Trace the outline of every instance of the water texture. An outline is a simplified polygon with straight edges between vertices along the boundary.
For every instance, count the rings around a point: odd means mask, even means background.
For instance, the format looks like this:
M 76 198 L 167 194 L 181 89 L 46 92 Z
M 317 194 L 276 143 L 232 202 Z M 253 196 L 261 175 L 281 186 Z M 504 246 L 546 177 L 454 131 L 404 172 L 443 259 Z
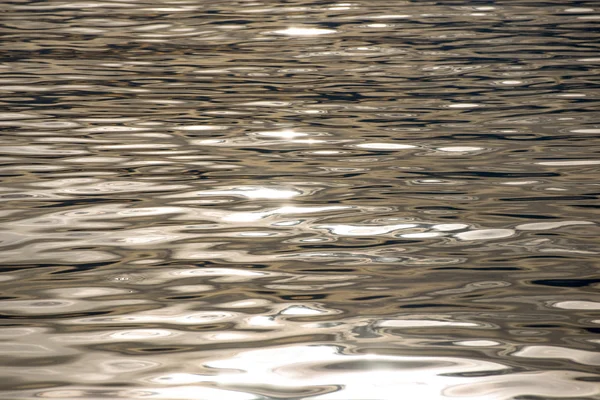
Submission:
M 3 0 L 0 9 L 1 240 L 0 245 L 0 399 L 142 399 L 481 400 L 600 399 L 600 296 L 598 223 L 600 147 L 600 3 L 593 1 L 405 1 L 357 0 L 345 3 L 315 0 L 264 1 L 148 0 Z

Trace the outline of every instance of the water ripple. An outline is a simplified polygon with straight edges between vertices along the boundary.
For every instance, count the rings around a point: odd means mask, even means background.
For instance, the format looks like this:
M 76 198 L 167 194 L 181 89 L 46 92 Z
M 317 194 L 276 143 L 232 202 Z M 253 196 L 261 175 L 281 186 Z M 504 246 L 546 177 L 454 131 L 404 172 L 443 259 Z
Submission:
M 5 322 L 0 328 L 0 397 L 8 399 L 370 399 L 468 399 L 508 400 L 552 398 L 589 400 L 598 398 L 598 263 L 597 176 L 599 135 L 596 28 L 600 8 L 591 1 L 433 2 L 325 2 L 293 0 L 282 2 L 164 0 L 49 1 L 7 0 L 3 8 L 0 72 L 0 203 L 0 311 Z

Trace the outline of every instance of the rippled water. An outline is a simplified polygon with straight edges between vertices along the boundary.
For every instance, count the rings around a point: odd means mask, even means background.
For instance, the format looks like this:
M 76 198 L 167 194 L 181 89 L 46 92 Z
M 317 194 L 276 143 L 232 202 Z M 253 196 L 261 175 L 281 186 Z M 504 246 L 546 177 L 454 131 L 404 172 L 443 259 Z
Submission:
M 3 0 L 0 22 L 1 219 L 0 386 L 2 399 L 425 399 L 531 400 L 600 398 L 598 227 L 600 103 L 599 2 L 589 1 L 402 1 L 360 0 L 344 3 L 317 0 L 259 1 L 145 0 L 63 1 Z

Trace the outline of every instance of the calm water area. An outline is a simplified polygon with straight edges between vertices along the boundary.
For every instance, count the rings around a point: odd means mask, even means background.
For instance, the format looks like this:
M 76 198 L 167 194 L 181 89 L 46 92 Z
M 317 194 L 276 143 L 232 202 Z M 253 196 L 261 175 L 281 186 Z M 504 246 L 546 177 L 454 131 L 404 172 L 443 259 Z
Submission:
M 1 0 L 0 11 L 0 399 L 301 400 L 600 400 L 600 226 L 600 1 L 532 0 L 463 1 L 303 0 Z

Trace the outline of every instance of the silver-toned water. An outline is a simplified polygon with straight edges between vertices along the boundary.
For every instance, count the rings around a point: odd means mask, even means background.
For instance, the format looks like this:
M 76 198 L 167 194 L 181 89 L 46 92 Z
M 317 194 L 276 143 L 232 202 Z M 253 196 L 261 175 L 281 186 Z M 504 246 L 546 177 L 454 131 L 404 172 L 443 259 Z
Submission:
M 0 6 L 0 117 L 1 141 L 0 399 L 425 399 L 530 400 L 599 398 L 598 208 L 600 151 L 598 3 L 554 1 L 292 1 L 112 0 L 86 2 L 7 0 Z

